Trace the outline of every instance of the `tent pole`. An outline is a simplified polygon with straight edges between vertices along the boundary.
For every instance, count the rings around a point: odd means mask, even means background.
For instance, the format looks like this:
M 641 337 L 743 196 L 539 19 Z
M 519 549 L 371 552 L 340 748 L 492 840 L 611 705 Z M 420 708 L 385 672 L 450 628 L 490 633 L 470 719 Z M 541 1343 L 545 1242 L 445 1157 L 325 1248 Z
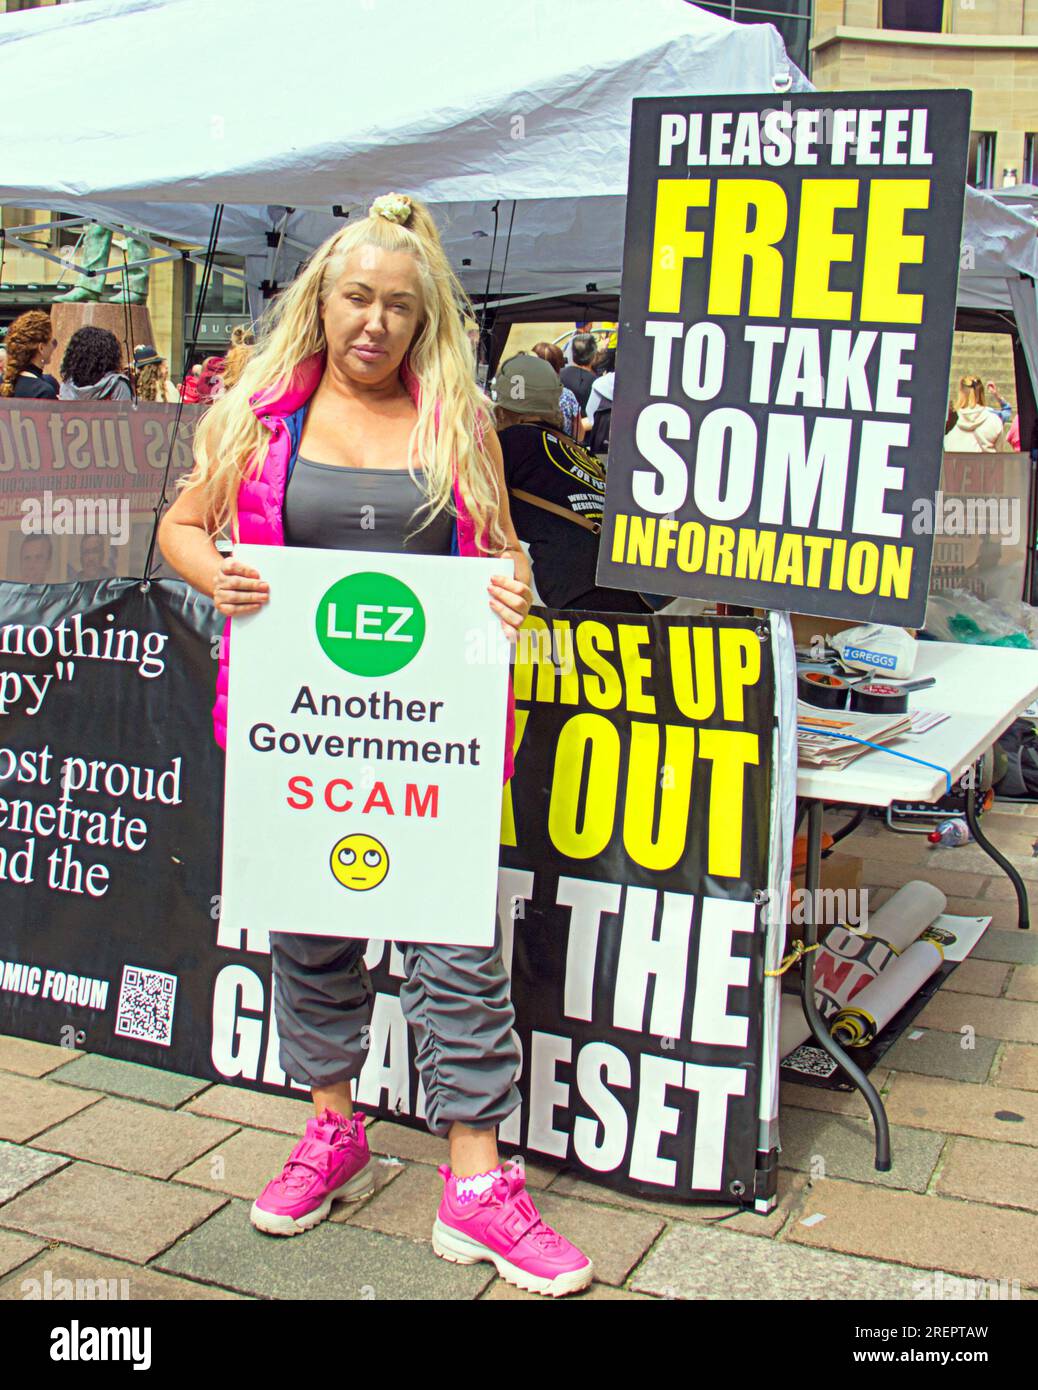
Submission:
M 196 345 L 217 246 L 224 207 L 222 203 L 216 206 L 205 257 L 205 266 L 189 342 L 185 344 L 183 373 L 186 373 L 190 356 Z M 184 395 L 182 389 L 171 434 L 163 476 L 161 495 L 154 510 L 154 521 L 144 566 L 143 585 L 149 584 L 158 526 L 167 500 L 166 491 L 172 459 L 179 431 L 184 405 Z

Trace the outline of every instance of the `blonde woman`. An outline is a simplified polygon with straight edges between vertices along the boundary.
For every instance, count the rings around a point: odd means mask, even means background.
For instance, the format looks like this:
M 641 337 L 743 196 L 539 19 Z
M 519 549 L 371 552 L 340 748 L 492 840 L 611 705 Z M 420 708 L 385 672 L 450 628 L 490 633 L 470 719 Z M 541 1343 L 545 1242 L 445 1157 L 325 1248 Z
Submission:
M 1009 449 L 1002 420 L 986 404 L 984 386 L 977 376 L 963 376 L 959 382 L 959 392 L 956 406 L 957 416 L 955 424 L 945 435 L 943 449 L 947 452 L 1001 452 Z
M 391 193 L 321 245 L 260 322 L 257 341 L 238 383 L 210 407 L 195 432 L 195 467 L 159 529 L 159 544 L 167 561 L 227 617 L 214 712 L 215 736 L 225 746 L 229 628 L 267 601 L 270 590 L 256 570 L 218 553 L 212 538 L 229 525 L 234 541 L 434 554 L 502 553 L 515 561 L 515 578 L 496 578 L 489 586 L 489 603 L 512 641 L 530 606 L 530 572 L 509 516 L 500 445 L 472 373 L 471 352 L 457 308 L 468 305 L 425 206 Z M 517 1164 L 501 1167 L 495 1129 L 519 1104 L 514 1016 L 498 932 L 494 948 L 403 944 L 406 975 L 399 997 L 414 1033 L 429 1130 L 449 1140 L 443 1194 L 433 1228 L 433 1250 L 452 1262 L 492 1261 L 506 1281 L 553 1296 L 583 1289 L 591 1280 L 591 1261 L 540 1219 Z M 293 1235 L 328 1216 L 332 1200 L 368 1194 L 374 1181 L 362 1116 L 353 1113 L 350 1084 L 361 1072 L 373 993 L 363 961 L 364 942 L 291 934 L 270 935 L 281 1065 L 288 1076 L 310 1086 L 316 1111 L 279 1177 L 268 1183 L 251 1209 L 252 1223 L 271 1235 Z M 511 774 L 511 737 L 506 737 L 505 779 Z M 371 505 L 378 524 L 372 529 L 360 523 Z M 386 922 L 386 938 L 399 936 L 400 923 Z
M 223 374 L 223 381 L 226 389 L 230 389 L 239 379 L 249 359 L 254 343 L 254 337 L 250 329 L 237 325 L 232 331 L 230 348 L 226 356 L 226 363 Z

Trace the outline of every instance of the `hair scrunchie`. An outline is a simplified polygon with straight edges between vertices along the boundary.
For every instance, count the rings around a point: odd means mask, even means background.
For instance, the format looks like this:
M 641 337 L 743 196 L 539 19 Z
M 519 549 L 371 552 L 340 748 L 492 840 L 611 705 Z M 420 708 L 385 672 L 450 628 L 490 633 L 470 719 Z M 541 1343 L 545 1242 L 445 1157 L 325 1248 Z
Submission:
M 410 198 L 406 195 L 390 193 L 375 199 L 368 210 L 368 215 L 372 217 L 379 216 L 387 220 L 404 226 L 410 218 L 413 210 Z

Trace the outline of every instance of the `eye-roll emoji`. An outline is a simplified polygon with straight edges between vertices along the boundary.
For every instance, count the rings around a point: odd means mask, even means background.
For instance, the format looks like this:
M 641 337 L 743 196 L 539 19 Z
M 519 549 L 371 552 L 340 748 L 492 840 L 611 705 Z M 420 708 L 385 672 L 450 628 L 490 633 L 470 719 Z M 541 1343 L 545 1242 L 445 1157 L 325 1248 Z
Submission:
M 330 865 L 332 873 L 340 884 L 353 891 L 367 891 L 378 886 L 385 879 L 389 866 L 389 858 L 385 847 L 373 836 L 363 833 L 354 833 L 339 840 L 332 850 Z

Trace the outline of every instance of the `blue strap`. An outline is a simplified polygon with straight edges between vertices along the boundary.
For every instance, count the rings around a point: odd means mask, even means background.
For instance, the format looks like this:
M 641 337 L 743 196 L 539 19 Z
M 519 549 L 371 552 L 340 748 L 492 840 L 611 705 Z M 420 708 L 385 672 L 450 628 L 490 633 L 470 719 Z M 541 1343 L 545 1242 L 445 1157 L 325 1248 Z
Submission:
M 291 451 L 287 467 L 286 480 L 286 490 L 291 478 L 298 454 L 305 417 L 309 401 L 285 418 L 285 423 L 289 433 L 291 447 Z
M 880 744 L 859 738 L 853 735 L 837 733 L 823 726 L 798 723 L 798 731 L 821 733 L 825 736 L 853 742 L 924 766 L 942 773 L 946 777 L 947 794 L 952 794 L 952 778 L 949 770 L 938 765 Z

